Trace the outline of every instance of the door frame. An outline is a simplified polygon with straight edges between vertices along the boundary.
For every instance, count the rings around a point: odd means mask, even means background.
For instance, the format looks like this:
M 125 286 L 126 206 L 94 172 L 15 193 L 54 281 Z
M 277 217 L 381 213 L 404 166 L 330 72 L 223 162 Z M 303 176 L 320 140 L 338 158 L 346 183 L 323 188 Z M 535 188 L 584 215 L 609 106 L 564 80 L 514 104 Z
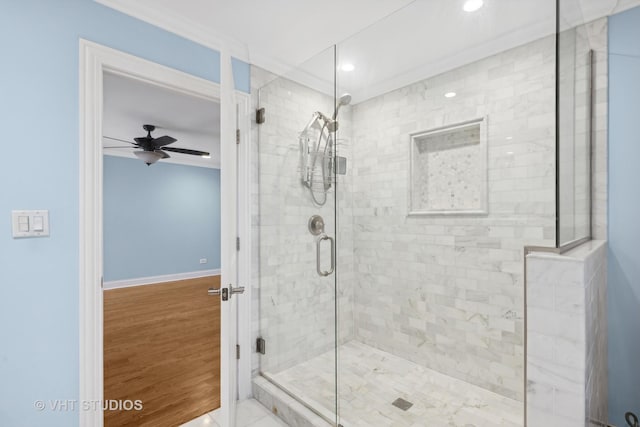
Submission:
M 102 155 L 103 73 L 107 72 L 135 79 L 186 94 L 216 101 L 221 101 L 220 84 L 210 81 L 80 38 L 79 75 L 79 322 L 79 400 L 79 426 L 103 426 L 103 415 L 102 404 L 90 406 L 96 410 L 82 411 L 84 402 L 103 402 L 103 288 L 103 164 Z M 245 205 L 250 199 L 250 166 L 249 118 L 250 95 L 235 89 L 234 94 L 236 100 L 241 142 L 237 151 L 238 181 L 238 232 L 244 241 L 237 254 L 239 268 L 237 272 L 239 283 L 245 284 L 245 294 L 238 299 L 238 320 L 242 326 L 251 316 L 251 282 L 250 204 Z M 240 370 L 238 389 L 242 397 L 250 387 L 250 362 L 251 356 L 250 331 L 244 331 L 238 334 L 238 342 L 245 350 L 237 364 Z M 225 384 L 225 375 L 221 375 L 221 390 L 229 390 L 230 384 Z M 222 203 L 222 215 L 232 215 L 233 208 L 226 209 Z M 226 163 L 235 159 L 221 159 L 221 168 Z M 221 331 L 221 345 L 225 336 Z M 249 366 L 249 375 L 243 372 Z M 226 400 L 221 396 L 222 404 Z

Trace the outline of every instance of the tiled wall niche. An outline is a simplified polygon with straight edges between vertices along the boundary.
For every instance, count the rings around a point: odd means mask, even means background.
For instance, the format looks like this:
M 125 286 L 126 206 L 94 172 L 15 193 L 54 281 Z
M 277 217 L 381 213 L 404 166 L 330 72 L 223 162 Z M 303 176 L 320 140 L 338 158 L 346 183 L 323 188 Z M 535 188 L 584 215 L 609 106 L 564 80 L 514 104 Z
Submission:
M 487 172 L 487 158 L 486 118 L 476 120 L 412 134 L 410 140 L 410 200 L 409 215 L 460 214 L 486 214 Z

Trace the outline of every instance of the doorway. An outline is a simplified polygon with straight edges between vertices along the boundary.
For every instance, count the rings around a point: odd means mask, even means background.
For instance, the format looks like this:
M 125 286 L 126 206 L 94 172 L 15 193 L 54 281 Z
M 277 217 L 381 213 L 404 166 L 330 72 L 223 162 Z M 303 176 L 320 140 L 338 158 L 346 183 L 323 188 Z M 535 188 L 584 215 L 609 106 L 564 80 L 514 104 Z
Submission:
M 103 168 L 104 372 L 105 426 L 138 425 L 171 426 L 179 425 L 220 407 L 220 299 L 207 296 L 208 288 L 220 288 L 220 103 L 105 71 L 103 78 Z
M 110 397 L 105 395 L 104 369 L 105 357 L 103 342 L 105 337 L 106 305 L 108 301 L 103 292 L 106 271 L 103 262 L 105 244 L 103 240 L 105 220 L 103 213 L 104 200 L 103 185 L 104 162 L 102 156 L 102 138 L 105 134 L 102 121 L 104 102 L 103 83 L 106 75 L 120 76 L 188 96 L 219 103 L 221 107 L 221 135 L 234 135 L 238 129 L 240 135 L 248 135 L 248 95 L 232 91 L 221 91 L 225 86 L 225 79 L 221 85 L 93 43 L 80 40 L 80 93 L 81 133 L 80 180 L 81 184 L 80 213 L 80 274 L 81 278 L 80 297 L 80 400 L 103 403 L 80 413 L 80 425 L 103 426 L 104 405 Z M 246 190 L 237 176 L 247 161 L 241 146 L 230 140 L 233 145 L 220 150 L 219 163 L 232 166 L 220 171 L 220 200 L 233 200 L 220 206 L 220 259 L 219 279 L 224 287 L 237 288 L 238 280 L 244 280 L 244 273 L 237 266 L 250 256 L 242 251 L 236 252 L 236 238 L 242 234 L 236 225 L 244 224 L 245 217 L 240 216 L 235 198 L 244 196 Z M 233 425 L 237 396 L 236 371 L 238 362 L 235 357 L 237 344 L 237 305 L 243 311 L 243 299 L 236 296 L 231 302 L 223 303 L 220 298 L 209 297 L 212 306 L 219 305 L 220 321 L 219 346 L 220 356 L 218 364 L 220 417 Z M 219 285 L 210 281 L 203 286 L 202 292 L 206 295 L 206 290 Z M 150 170 L 155 165 L 147 167 L 139 158 L 128 158 L 128 162 L 139 161 L 139 165 Z M 177 279 L 154 286 L 163 286 L 183 279 Z M 186 276 L 185 280 L 201 278 Z M 232 122 L 230 116 L 237 116 Z M 211 273 L 203 276 L 211 278 Z M 159 274 L 166 277 L 172 274 Z

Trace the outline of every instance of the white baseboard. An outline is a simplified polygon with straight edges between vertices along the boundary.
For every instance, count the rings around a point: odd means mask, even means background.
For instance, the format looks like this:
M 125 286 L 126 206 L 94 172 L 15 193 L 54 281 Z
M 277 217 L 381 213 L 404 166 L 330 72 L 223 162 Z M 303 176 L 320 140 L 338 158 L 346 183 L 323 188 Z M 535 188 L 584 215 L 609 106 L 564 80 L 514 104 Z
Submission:
M 121 280 L 104 282 L 103 287 L 105 290 L 153 284 L 197 278 L 203 277 L 221 275 L 221 269 L 212 269 L 210 270 L 202 270 L 191 272 L 172 274 L 167 275 L 153 276 Z

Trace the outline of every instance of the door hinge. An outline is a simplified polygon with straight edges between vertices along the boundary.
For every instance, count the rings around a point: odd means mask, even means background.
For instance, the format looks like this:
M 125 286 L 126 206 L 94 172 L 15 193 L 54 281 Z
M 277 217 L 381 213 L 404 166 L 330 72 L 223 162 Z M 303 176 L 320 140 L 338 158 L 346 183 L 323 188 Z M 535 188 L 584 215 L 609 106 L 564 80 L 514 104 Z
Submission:
M 256 110 L 256 123 L 259 124 L 263 124 L 265 121 L 265 108 L 260 108 Z
M 260 337 L 258 337 L 256 341 L 256 352 L 264 355 L 266 351 L 266 343 L 264 339 Z
M 239 251 L 240 249 L 240 239 L 238 236 L 236 239 L 236 250 Z
M 236 144 L 240 144 L 240 129 L 236 129 Z
M 236 359 L 239 360 L 240 358 L 240 345 L 236 345 Z

